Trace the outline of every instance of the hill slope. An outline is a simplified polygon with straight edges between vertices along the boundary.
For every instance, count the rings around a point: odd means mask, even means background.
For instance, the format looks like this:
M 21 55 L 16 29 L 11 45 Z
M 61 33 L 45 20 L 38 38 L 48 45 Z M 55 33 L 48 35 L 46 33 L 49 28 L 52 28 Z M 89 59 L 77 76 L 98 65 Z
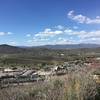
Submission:
M 4 45 L 0 45 L 0 53 L 3 54 L 1 53 L 5 54 L 16 53 L 20 53 L 24 51 L 26 51 L 26 49 L 14 46 L 6 45 L 8 44 L 2 44 Z

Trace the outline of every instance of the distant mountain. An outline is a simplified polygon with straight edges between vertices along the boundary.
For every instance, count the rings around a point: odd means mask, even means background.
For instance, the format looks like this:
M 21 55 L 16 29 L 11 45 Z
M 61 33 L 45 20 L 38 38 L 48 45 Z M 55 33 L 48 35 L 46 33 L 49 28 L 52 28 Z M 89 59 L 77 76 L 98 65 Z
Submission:
M 42 47 L 50 49 L 72 49 L 85 48 L 96 48 L 100 47 L 100 45 L 96 44 L 65 44 L 63 45 L 50 45 L 40 46 Z
M 18 47 L 14 46 L 11 46 L 6 44 L 2 44 L 1 46 L 0 44 L 0 53 L 19 53 L 25 51 L 25 49 L 23 48 Z
M 15 46 L 11 46 L 6 44 L 2 44 L 1 46 L 0 44 L 0 54 L 11 54 L 15 53 L 13 54 L 20 53 L 31 53 L 32 52 L 37 54 L 39 52 L 43 52 L 50 51 L 52 49 L 59 49 L 57 50 L 62 49 L 82 49 L 87 48 L 88 50 L 88 48 L 92 49 L 95 48 L 99 48 L 100 46 L 100 45 L 94 44 L 74 44 L 60 45 L 51 45 L 39 46 L 31 47 L 23 46 L 25 47 L 21 46 L 19 47 Z

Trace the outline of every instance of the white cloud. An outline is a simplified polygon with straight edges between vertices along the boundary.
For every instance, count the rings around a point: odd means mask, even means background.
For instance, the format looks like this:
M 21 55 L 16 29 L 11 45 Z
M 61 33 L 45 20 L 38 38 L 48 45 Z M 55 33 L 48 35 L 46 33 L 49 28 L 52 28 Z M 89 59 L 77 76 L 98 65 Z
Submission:
M 42 34 L 46 34 L 51 35 L 62 34 L 62 31 L 58 30 L 53 31 L 52 29 L 46 29 L 42 32 L 40 33 Z
M 86 32 L 85 30 L 85 33 L 80 35 L 80 38 L 83 38 L 81 39 L 86 38 L 100 38 L 100 30 L 97 30 L 95 31 Z
M 64 27 L 63 29 L 59 28 L 54 29 L 56 28 L 50 29 L 52 28 L 47 28 L 43 31 L 36 34 L 34 36 L 32 41 L 28 41 L 32 44 L 33 43 L 34 45 L 35 43 L 40 45 L 41 43 L 42 45 L 49 44 L 71 44 L 76 43 L 71 36 L 71 38 L 67 38 L 66 39 L 67 35 L 71 35 L 75 34 L 72 29 L 66 28 Z
M 63 38 L 61 37 L 59 37 L 58 40 L 63 40 Z
M 0 32 L 0 36 L 6 35 L 5 34 L 5 32 Z
M 90 18 L 81 14 L 77 15 L 74 14 L 74 10 L 70 11 L 69 10 L 68 16 L 69 18 L 79 23 L 90 24 L 100 24 L 100 16 L 97 16 L 93 19 Z
M 14 46 L 18 44 L 16 43 L 18 42 L 12 41 L 11 41 L 6 44 L 13 45 L 14 45 Z
M 78 26 L 73 26 L 73 29 L 78 29 Z
M 11 32 L 7 32 L 8 35 L 12 35 L 14 33 Z
M 26 37 L 31 37 L 31 34 L 26 34 Z
M 73 29 L 73 26 L 71 30 L 71 28 L 63 27 L 65 28 L 61 30 L 61 29 L 54 28 L 50 29 L 52 28 L 47 28 L 43 30 L 45 31 L 39 32 L 33 36 L 33 39 L 27 41 L 28 44 L 31 45 L 39 45 L 54 44 L 69 44 L 84 43 L 100 43 L 100 30 L 90 30 L 92 31 L 81 30 Z
M 65 28 L 64 33 L 72 33 L 74 31 L 70 29 L 66 29 Z
M 47 37 L 54 37 L 52 36 L 63 34 L 63 31 L 59 30 L 53 30 L 48 28 L 46 29 L 42 32 L 37 33 L 36 35 L 35 33 L 35 37 L 42 37 L 40 38 Z
M 0 32 L 0 36 L 9 35 L 14 34 L 11 32 Z
M 30 40 L 27 40 L 27 43 L 32 43 L 34 41 Z
M 100 44 L 100 38 L 94 38 L 96 37 L 92 38 L 88 38 L 80 39 L 79 43 L 89 43 Z
M 100 37 L 100 30 L 95 30 L 91 31 L 79 30 L 81 31 L 77 30 L 70 29 L 66 29 L 62 31 L 64 32 L 63 33 L 67 35 L 68 37 L 68 35 L 71 36 L 76 36 L 82 39 L 85 38 L 91 38 L 96 37 L 96 38 Z
M 58 29 L 60 30 L 64 29 L 64 26 L 60 25 L 54 27 Z
M 70 39 L 64 38 L 59 37 L 59 38 L 53 41 L 53 44 L 75 44 L 76 42 L 75 41 Z

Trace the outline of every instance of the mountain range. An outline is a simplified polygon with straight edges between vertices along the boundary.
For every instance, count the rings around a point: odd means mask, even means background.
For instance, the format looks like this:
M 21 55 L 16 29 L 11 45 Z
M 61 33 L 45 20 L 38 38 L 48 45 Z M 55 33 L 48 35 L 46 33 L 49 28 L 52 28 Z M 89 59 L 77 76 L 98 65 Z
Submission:
M 68 44 L 64 45 L 66 44 L 62 45 L 51 45 L 37 46 L 28 47 L 26 46 L 13 46 L 5 44 L 1 44 L 3 45 L 0 45 L 0 53 L 21 53 L 25 52 L 23 53 L 28 52 L 34 52 L 35 51 L 36 52 L 42 50 L 43 51 L 45 49 L 49 49 L 47 50 L 52 49 L 58 50 L 57 49 L 59 50 L 60 49 L 68 50 L 71 49 L 89 49 L 90 48 L 91 49 L 96 48 L 100 48 L 100 45 L 96 44 Z
M 27 46 L 13 46 L 5 44 L 1 44 L 0 47 L 0 52 L 7 50 L 9 51 L 10 49 L 17 50 L 19 53 L 21 50 L 25 50 L 35 48 L 41 48 L 54 49 L 72 49 L 85 48 L 96 48 L 100 47 L 100 45 L 98 44 L 68 44 L 54 45 L 50 45 L 36 46 L 29 46 L 31 47 Z
M 64 44 L 62 45 L 50 45 L 40 46 L 42 47 L 50 49 L 73 49 L 86 48 L 96 48 L 100 47 L 100 45 L 98 44 Z

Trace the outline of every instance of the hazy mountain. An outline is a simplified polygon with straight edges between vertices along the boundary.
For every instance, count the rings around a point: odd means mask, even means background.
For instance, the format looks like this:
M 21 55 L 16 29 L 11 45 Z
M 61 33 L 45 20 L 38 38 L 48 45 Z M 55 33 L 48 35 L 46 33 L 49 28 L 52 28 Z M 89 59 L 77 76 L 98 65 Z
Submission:
M 96 44 L 65 44 L 63 45 L 48 45 L 42 46 L 38 46 L 36 47 L 41 47 L 51 49 L 72 49 L 85 48 L 95 48 L 100 47 L 100 45 Z
M 0 45 L 0 53 L 19 53 L 32 52 L 36 52 L 40 51 L 38 52 L 43 51 L 48 51 L 50 49 L 75 49 L 88 48 L 96 48 L 100 47 L 100 45 L 94 44 L 74 44 L 60 45 L 49 45 L 41 46 L 29 47 L 25 46 L 27 47 L 24 46 L 24 47 L 19 46 L 21 47 L 6 45 L 8 44 L 4 44 Z

